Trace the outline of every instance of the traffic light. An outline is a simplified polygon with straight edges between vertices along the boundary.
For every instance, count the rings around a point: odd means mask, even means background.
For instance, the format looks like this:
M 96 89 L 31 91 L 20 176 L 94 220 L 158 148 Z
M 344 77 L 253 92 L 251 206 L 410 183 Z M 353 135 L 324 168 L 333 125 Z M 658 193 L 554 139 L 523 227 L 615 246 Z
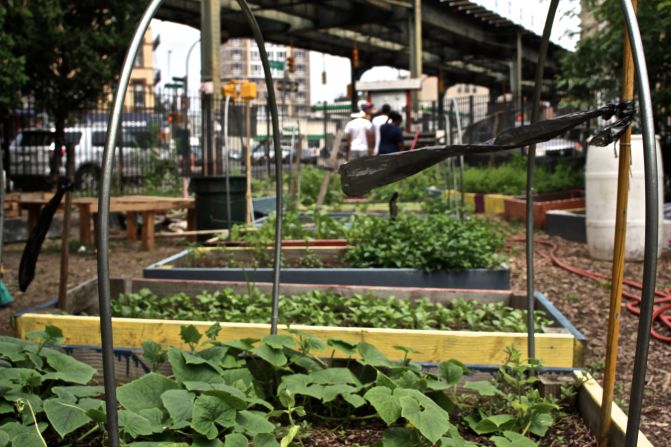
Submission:
M 295 72 L 294 57 L 292 56 L 288 56 L 286 60 L 287 69 L 289 73 L 293 73 Z
M 241 98 L 246 101 L 253 100 L 257 98 L 257 94 L 256 83 L 252 82 L 245 82 L 241 84 Z
M 224 97 L 230 97 L 234 100 L 236 99 L 237 95 L 237 85 L 234 83 L 230 82 L 225 84 L 222 88 L 222 92 Z
M 352 51 L 352 64 L 354 68 L 358 68 L 359 64 L 359 51 L 357 47 L 354 47 Z

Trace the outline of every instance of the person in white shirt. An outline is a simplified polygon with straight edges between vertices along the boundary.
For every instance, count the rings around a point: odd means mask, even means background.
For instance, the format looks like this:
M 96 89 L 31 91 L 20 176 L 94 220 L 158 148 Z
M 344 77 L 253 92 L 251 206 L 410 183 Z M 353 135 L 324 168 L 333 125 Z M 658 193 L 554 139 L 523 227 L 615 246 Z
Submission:
M 374 155 L 378 155 L 379 151 L 380 137 L 380 129 L 382 125 L 387 124 L 389 117 L 389 113 L 391 112 L 391 108 L 389 104 L 384 104 L 381 109 L 379 115 L 375 116 L 372 120 L 372 124 L 374 128 L 375 134 L 375 144 Z
M 351 114 L 353 119 L 346 124 L 344 131 L 347 136 L 347 140 L 349 144 L 349 149 L 346 158 L 348 161 L 368 155 L 372 155 L 374 148 L 374 139 L 373 124 L 367 118 L 367 114 L 363 111 Z

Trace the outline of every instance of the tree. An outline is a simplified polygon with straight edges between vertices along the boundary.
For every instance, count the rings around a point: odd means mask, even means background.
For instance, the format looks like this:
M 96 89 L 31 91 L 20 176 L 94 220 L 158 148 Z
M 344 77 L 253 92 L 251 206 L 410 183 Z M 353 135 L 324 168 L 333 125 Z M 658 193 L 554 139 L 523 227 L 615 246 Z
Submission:
M 623 58 L 624 21 L 619 0 L 606 0 L 601 2 L 591 0 L 586 5 L 594 15 L 599 25 L 599 31 L 580 40 L 575 52 L 565 54 L 561 61 L 562 70 L 557 80 L 559 89 L 564 95 L 563 102 L 573 107 L 582 108 L 593 105 L 597 102 L 611 101 L 619 99 Z M 645 0 L 638 2 L 638 11 L 637 15 L 645 51 L 654 108 L 656 129 L 658 133 L 668 134 L 670 129 L 667 119 L 671 106 L 671 51 L 671 0 Z
M 8 116 L 10 112 L 20 101 L 20 91 L 27 79 L 25 72 L 25 57 L 13 53 L 12 50 L 15 44 L 15 39 L 6 29 L 7 6 L 0 4 L 0 121 Z
M 65 145 L 65 128 L 67 121 L 77 114 L 90 109 L 95 105 L 117 77 L 135 27 L 144 7 L 145 2 L 122 0 L 32 0 L 24 2 L 11 2 L 7 24 L 10 32 L 15 36 L 14 54 L 25 56 L 25 72 L 28 78 L 22 93 L 33 97 L 37 106 L 41 107 L 53 116 L 55 127 L 57 148 Z M 60 151 L 54 151 L 57 158 L 52 165 L 52 177 L 57 176 L 60 163 Z M 68 158 L 75 156 L 69 149 Z

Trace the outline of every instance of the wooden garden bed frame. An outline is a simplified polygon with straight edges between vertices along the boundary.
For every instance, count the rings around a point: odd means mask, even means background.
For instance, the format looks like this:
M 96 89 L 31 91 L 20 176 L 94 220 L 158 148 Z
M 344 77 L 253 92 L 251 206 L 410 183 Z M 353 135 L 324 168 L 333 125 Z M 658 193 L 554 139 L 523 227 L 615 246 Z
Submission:
M 356 328 L 291 325 L 292 329 L 303 330 L 322 339 L 338 338 L 353 342 L 365 341 L 375 345 L 386 355 L 393 358 L 399 354 L 394 345 L 408 346 L 422 352 L 412 357 L 421 362 L 436 362 L 454 358 L 471 365 L 499 365 L 506 360 L 505 347 L 514 346 L 521 352 L 527 352 L 527 337 L 524 333 Z M 513 307 L 523 308 L 527 299 L 509 291 L 440 289 L 427 288 L 367 287 L 282 284 L 281 293 L 286 296 L 317 289 L 335 291 L 345 296 L 370 291 L 379 296 L 394 296 L 400 299 L 414 300 L 424 296 L 439 303 L 461 298 L 487 302 L 502 302 Z M 545 333 L 536 335 L 536 353 L 548 368 L 570 368 L 583 366 L 585 339 L 542 294 L 536 294 L 536 307 L 544 311 L 558 324 Z M 45 325 L 55 325 L 63 330 L 66 345 L 100 346 L 100 333 L 99 318 L 94 316 L 59 315 L 51 302 L 43 304 L 36 309 L 28 309 L 14 317 L 17 337 L 24 338 L 28 332 L 44 329 Z M 180 327 L 192 324 L 202 331 L 211 326 L 214 322 L 113 318 L 113 326 L 115 347 L 140 348 L 144 340 L 152 340 L 160 344 L 188 348 L 180 339 Z M 181 291 L 191 295 L 206 291 L 214 291 L 229 287 L 239 292 L 247 291 L 248 284 L 239 282 L 175 281 L 136 279 L 113 279 L 112 284 L 112 297 L 124 292 L 136 292 L 146 287 L 160 296 Z M 95 314 L 97 310 L 97 280 L 92 280 L 69 291 L 67 312 Z M 218 339 L 261 338 L 269 333 L 270 324 L 233 323 L 219 322 L 223 326 Z M 262 291 L 270 291 L 271 283 L 257 283 L 256 287 Z M 279 333 L 287 333 L 287 326 L 280 326 Z M 331 356 L 328 351 L 323 356 Z

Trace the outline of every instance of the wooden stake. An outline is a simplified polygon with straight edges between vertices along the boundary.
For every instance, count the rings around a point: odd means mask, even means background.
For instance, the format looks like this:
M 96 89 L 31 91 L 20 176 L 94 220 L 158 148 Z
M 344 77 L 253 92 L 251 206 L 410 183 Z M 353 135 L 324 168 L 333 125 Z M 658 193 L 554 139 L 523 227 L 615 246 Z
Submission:
M 69 238 L 72 208 L 72 192 L 68 191 L 65 196 L 63 219 L 63 224 L 61 241 L 62 243 L 60 257 L 60 273 L 59 282 L 58 305 L 60 309 L 65 309 L 67 298 L 67 292 L 69 261 Z M 73 145 L 67 143 L 66 148 L 67 159 L 66 168 L 66 176 L 70 181 L 74 181 L 74 172 L 75 168 L 74 153 L 75 149 Z
M 606 358 L 603 385 L 603 397 L 601 409 L 598 442 L 599 447 L 608 447 L 608 436 L 611 426 L 611 412 L 614 394 L 615 377 L 619 339 L 624 266 L 624 254 L 626 238 L 627 212 L 631 155 L 630 143 L 631 139 L 631 130 L 630 126 L 620 140 L 615 236 L 613 254 L 612 277 Z M 633 100 L 634 88 L 634 66 L 629 36 L 625 27 L 624 38 L 624 53 L 621 96 L 623 101 Z M 637 0 L 631 0 L 635 11 L 637 8 Z
M 319 209 L 323 205 L 330 182 L 331 176 L 333 171 L 337 170 L 338 166 L 338 162 L 337 159 L 340 147 L 344 134 L 343 130 L 339 129 L 336 134 L 331 151 L 330 157 L 328 163 L 328 169 L 324 176 L 316 204 L 316 208 Z M 325 142 L 326 140 L 326 133 L 325 135 Z

